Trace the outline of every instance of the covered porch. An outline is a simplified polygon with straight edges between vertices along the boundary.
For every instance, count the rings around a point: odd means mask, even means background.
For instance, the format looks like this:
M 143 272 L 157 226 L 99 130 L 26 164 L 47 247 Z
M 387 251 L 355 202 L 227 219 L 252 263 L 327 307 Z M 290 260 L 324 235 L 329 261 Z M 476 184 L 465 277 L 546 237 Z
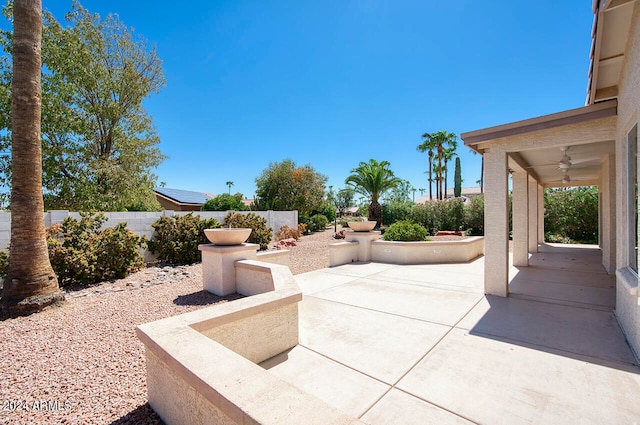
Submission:
M 510 286 L 509 281 L 515 277 L 509 273 L 509 174 L 512 178 L 512 213 L 513 265 L 526 275 L 528 267 L 544 256 L 544 212 L 544 188 L 595 185 L 599 190 L 599 213 L 598 217 L 600 257 L 598 261 L 609 275 L 615 273 L 616 255 L 615 231 L 616 211 L 616 184 L 615 151 L 617 100 L 611 100 L 580 108 L 462 134 L 465 144 L 483 155 L 485 183 L 485 253 L 484 290 L 486 294 L 506 297 L 512 292 L 522 291 L 521 285 Z

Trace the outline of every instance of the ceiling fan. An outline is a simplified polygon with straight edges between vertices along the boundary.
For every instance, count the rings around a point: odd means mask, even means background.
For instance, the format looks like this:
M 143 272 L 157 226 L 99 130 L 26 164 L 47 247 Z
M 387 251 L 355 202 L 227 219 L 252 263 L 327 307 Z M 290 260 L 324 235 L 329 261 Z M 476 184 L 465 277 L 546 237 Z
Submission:
M 571 159 L 573 158 L 567 154 L 571 146 L 566 146 L 560 148 L 562 156 L 558 162 L 537 165 L 533 165 L 526 167 L 528 168 L 549 167 L 554 166 L 558 170 L 562 171 L 566 171 L 573 167 L 585 167 L 595 165 L 600 161 L 600 157 L 594 157 L 577 160 Z

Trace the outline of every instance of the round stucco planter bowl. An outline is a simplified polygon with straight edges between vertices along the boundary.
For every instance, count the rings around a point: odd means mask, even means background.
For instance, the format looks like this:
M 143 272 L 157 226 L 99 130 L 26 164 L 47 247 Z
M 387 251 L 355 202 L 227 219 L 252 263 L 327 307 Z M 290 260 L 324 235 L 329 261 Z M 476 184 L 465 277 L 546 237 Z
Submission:
M 376 221 L 351 221 L 347 223 L 349 227 L 353 230 L 357 232 L 368 232 L 374 229 L 375 225 L 376 225 Z
M 222 245 L 226 246 L 231 245 L 239 245 L 245 242 L 251 234 L 252 228 L 217 228 L 215 229 L 205 229 L 204 231 L 206 236 L 210 242 L 216 245 Z

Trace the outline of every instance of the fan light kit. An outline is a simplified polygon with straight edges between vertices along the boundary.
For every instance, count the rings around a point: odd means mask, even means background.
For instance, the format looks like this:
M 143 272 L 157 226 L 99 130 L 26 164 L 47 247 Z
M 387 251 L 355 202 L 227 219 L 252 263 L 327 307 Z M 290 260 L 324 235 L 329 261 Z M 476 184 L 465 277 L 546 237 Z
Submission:
M 563 153 L 563 155 L 558 165 L 558 168 L 565 171 L 569 169 L 572 165 L 571 161 L 571 157 L 567 155 L 566 151 L 570 148 L 568 147 L 564 147 L 560 148 Z

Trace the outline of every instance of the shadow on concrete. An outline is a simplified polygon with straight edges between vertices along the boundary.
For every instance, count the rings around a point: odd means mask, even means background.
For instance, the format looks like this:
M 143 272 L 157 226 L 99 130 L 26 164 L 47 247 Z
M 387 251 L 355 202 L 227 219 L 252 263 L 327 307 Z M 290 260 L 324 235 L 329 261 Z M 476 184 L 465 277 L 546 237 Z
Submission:
M 224 296 L 218 296 L 204 290 L 176 297 L 173 301 L 174 304 L 182 306 L 203 306 L 216 304 L 222 302 L 233 301 L 244 297 L 243 295 L 235 293 Z

